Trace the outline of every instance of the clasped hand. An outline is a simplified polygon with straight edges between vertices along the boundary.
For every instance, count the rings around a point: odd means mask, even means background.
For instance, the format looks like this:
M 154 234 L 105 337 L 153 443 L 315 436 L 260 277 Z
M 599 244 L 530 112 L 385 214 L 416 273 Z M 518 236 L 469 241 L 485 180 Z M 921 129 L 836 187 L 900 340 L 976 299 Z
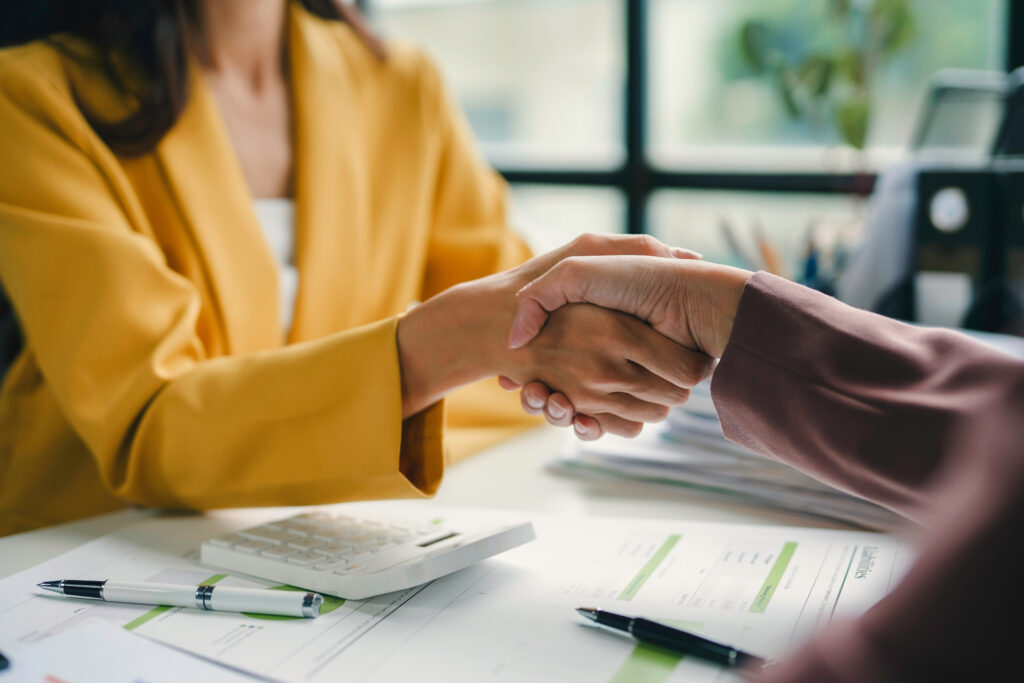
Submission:
M 628 255 L 565 258 L 518 292 L 515 315 L 509 339 L 511 349 L 534 350 L 537 355 L 556 363 L 564 359 L 546 355 L 553 344 L 574 336 L 590 337 L 592 345 L 600 347 L 608 358 L 598 366 L 569 362 L 532 377 L 500 377 L 501 385 L 510 391 L 521 387 L 522 408 L 531 413 L 544 413 L 550 423 L 562 426 L 573 425 L 581 439 L 597 439 L 605 432 L 634 437 L 645 422 L 664 420 L 670 406 L 682 404 L 689 397 L 688 387 L 711 372 L 714 361 L 724 350 L 749 272 L 697 261 Z M 575 312 L 581 305 L 577 301 L 608 308 L 600 313 L 620 318 L 599 317 L 592 309 L 586 309 L 589 319 Z

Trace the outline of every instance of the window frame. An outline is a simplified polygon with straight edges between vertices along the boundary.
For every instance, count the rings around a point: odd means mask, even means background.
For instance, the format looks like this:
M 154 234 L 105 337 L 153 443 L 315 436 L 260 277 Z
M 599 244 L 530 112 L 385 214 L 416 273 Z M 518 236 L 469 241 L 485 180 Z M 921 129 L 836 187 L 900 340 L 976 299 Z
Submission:
M 652 164 L 647 152 L 648 58 L 648 0 L 622 0 L 624 9 L 625 51 L 625 123 L 624 127 L 625 157 L 619 168 L 608 170 L 580 170 L 567 167 L 559 168 L 500 167 L 496 169 L 509 183 L 554 186 L 602 187 L 618 190 L 624 198 L 626 207 L 626 233 L 635 234 L 649 233 L 648 208 L 652 193 L 665 189 L 684 189 L 833 194 L 842 194 L 866 197 L 872 192 L 878 175 L 874 173 L 785 172 L 705 172 L 698 170 L 664 170 Z M 1007 0 L 1007 52 L 1005 68 L 1008 72 L 1024 64 L 1024 0 Z M 372 11 L 373 0 L 356 0 L 357 7 L 364 12 Z

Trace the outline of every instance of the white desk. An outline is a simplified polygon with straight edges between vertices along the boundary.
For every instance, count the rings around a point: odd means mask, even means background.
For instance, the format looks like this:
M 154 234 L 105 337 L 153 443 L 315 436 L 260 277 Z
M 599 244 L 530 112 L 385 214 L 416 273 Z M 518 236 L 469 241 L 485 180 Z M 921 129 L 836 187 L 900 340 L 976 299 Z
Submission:
M 623 517 L 639 517 L 834 528 L 851 528 L 838 523 L 728 502 L 682 488 L 619 480 L 587 480 L 551 473 L 544 468 L 555 451 L 572 438 L 567 431 L 545 426 L 499 445 L 451 467 L 434 502 L 439 505 L 530 510 L 571 515 L 593 515 Z M 0 538 L 0 578 L 16 573 L 74 548 L 83 543 L 160 512 L 133 509 L 120 511 L 36 531 Z

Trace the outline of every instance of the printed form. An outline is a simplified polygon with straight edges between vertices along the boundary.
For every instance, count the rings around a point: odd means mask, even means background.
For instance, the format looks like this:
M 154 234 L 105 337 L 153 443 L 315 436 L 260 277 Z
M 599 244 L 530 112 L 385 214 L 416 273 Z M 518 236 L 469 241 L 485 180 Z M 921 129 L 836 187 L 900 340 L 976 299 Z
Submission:
M 727 681 L 736 678 L 719 667 L 637 643 L 630 637 L 595 626 L 575 615 L 575 607 L 587 606 L 660 620 L 765 657 L 783 656 L 833 619 L 860 614 L 890 591 L 913 559 L 910 547 L 894 536 L 865 532 L 656 520 L 533 516 L 538 540 L 423 586 L 366 600 L 328 599 L 320 618 L 307 619 L 94 602 L 41 594 L 34 584 L 56 578 L 109 579 L 290 589 L 247 577 L 232 576 L 198 564 L 197 548 L 201 540 L 282 516 L 280 510 L 224 512 L 141 522 L 0 582 L 0 648 L 16 656 L 19 649 L 65 631 L 81 620 L 99 617 L 131 632 L 234 669 L 272 679 L 288 681 L 368 680 L 583 681 L 658 683 L 673 681 Z M 424 503 L 369 503 L 334 507 L 369 514 L 444 514 L 444 509 Z

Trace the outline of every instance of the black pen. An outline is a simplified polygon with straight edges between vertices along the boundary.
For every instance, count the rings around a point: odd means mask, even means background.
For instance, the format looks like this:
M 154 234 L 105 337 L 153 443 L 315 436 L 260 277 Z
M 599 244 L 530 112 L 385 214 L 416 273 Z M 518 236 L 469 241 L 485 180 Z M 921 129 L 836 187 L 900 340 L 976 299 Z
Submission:
M 766 663 L 764 659 L 729 646 L 648 619 L 628 617 L 594 608 L 577 608 L 577 612 L 588 619 L 601 625 L 630 633 L 637 640 L 703 659 L 729 667 L 735 667 L 747 665 L 762 666 Z
M 9 660 L 0 652 L 0 672 L 7 668 L 9 664 Z

